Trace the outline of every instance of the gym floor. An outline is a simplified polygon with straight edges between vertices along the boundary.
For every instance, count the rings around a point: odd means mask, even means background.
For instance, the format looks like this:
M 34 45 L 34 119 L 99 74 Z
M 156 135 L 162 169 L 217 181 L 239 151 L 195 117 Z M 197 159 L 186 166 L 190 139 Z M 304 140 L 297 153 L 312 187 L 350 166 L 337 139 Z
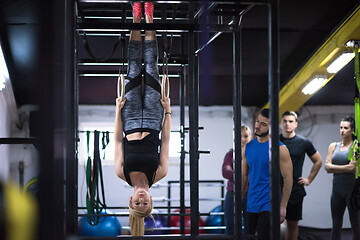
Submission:
M 317 229 L 305 227 L 299 227 L 299 235 L 298 239 L 301 240 L 329 240 L 331 237 L 331 229 Z M 342 240 L 352 240 L 352 234 L 351 229 L 343 229 L 342 232 Z

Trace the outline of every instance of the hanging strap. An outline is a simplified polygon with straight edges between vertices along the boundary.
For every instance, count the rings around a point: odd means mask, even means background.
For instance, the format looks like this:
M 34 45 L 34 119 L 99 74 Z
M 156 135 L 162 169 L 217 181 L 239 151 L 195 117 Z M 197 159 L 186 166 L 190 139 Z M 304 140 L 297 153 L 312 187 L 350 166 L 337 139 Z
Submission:
M 121 98 L 121 101 L 123 101 L 125 97 L 125 75 L 124 77 L 125 69 L 125 52 L 125 36 L 121 36 L 121 40 L 120 55 L 120 61 L 122 62 L 120 65 L 119 69 L 119 73 L 117 87 L 117 97 Z
M 87 143 L 87 152 L 88 160 L 90 157 L 89 149 L 90 135 L 90 131 L 86 131 Z
M 95 203 L 97 211 L 97 213 L 100 213 L 103 208 L 105 208 L 105 197 L 103 179 L 102 172 L 102 168 L 100 156 L 99 141 L 99 135 L 100 135 L 99 131 L 95 131 L 94 134 L 95 134 L 94 141 L 94 170 L 93 168 L 94 176 L 94 183 L 93 181 L 94 187 L 94 191 L 96 191 L 96 199 Z M 99 189 L 101 186 L 103 201 L 101 204 L 100 199 Z M 99 179 L 101 184 L 99 187 Z
M 125 32 L 122 32 L 120 35 L 121 46 L 120 47 L 120 60 L 122 63 L 120 68 L 119 69 L 119 77 L 122 73 L 122 76 L 125 72 L 125 68 L 126 54 L 125 43 L 125 39 L 126 35 Z M 126 17 L 126 4 L 122 4 L 121 7 L 122 15 L 121 22 L 124 23 L 125 23 Z
M 162 69 L 163 75 L 168 75 L 168 60 L 170 57 L 170 50 L 168 46 L 168 42 L 167 38 L 166 33 L 164 33 L 162 34 L 163 42 L 163 55 L 162 60 L 163 64 L 162 65 Z
M 109 136 L 109 132 L 107 130 L 106 132 L 102 132 L 102 144 L 103 156 L 103 160 L 105 160 L 106 151 L 106 147 L 108 146 L 110 140 Z
M 92 162 L 90 156 L 88 158 L 86 169 L 86 180 L 87 186 L 86 205 L 88 214 L 99 214 L 105 207 L 106 209 L 105 197 L 104 184 L 103 180 L 102 167 L 100 156 L 99 141 L 100 143 L 99 136 L 100 135 L 99 131 L 94 131 L 94 158 Z M 93 217 L 89 217 L 89 224 L 92 226 L 99 224 L 99 217 L 95 216 L 91 216 Z M 88 154 L 89 155 L 89 144 L 90 132 L 87 132 Z M 102 201 L 101 203 L 100 199 L 100 189 L 101 187 Z M 105 132 L 105 142 L 108 135 Z M 98 183 L 100 178 L 100 184 Z
M 93 185 L 93 166 L 91 158 L 89 152 L 90 131 L 87 131 L 87 151 L 88 157 L 86 167 L 86 180 L 87 186 L 86 203 L 87 213 L 89 214 L 93 214 L 95 213 L 94 209 L 94 205 L 95 199 Z M 98 218 L 93 217 L 89 217 L 88 219 L 91 226 L 96 225 L 98 222 Z
M 120 50 L 120 61 L 121 63 L 119 69 L 119 75 L 125 73 L 125 63 L 126 59 L 125 54 L 126 56 L 125 43 L 125 36 L 121 35 L 119 39 L 120 45 L 121 43 Z
M 83 38 L 83 42 L 85 49 L 90 56 L 95 60 L 98 62 L 103 62 L 108 60 L 113 57 L 114 54 L 118 45 L 119 45 L 121 41 L 121 37 L 116 41 L 111 52 L 108 57 L 103 58 L 99 58 L 95 56 L 91 50 L 90 45 L 89 45 L 86 33 L 84 32 Z
M 173 33 L 171 33 L 170 40 L 168 38 L 166 33 L 165 32 L 162 34 L 163 44 L 163 63 L 162 67 L 163 75 L 161 83 L 161 96 L 164 101 L 166 97 L 169 97 L 170 91 L 168 65 L 168 60 L 170 59 L 173 40 Z M 176 19 L 177 4 L 173 4 L 172 20 L 174 24 Z M 163 7 L 162 12 L 163 13 L 162 17 L 163 21 L 166 21 L 166 11 L 165 7 Z
M 173 40 L 173 34 L 172 32 L 169 40 L 165 31 L 162 35 L 163 43 L 163 67 L 163 75 L 165 75 L 165 73 L 168 77 L 168 60 L 170 59 L 171 55 L 172 46 Z M 172 22 L 175 23 L 176 17 L 176 13 L 178 5 L 179 4 L 173 4 L 172 18 Z M 163 14 L 162 19 L 164 21 L 166 21 L 166 10 L 162 9 Z
M 83 42 L 85 49 L 90 56 L 95 60 L 99 62 L 107 61 L 107 60 L 111 58 L 116 50 L 116 49 L 120 42 L 120 36 L 119 38 L 114 45 L 112 51 L 108 57 L 104 58 L 97 58 L 93 53 L 89 45 L 87 37 L 86 32 L 83 32 Z M 78 12 L 82 22 L 85 22 L 85 17 L 84 11 L 81 4 L 77 4 Z
M 100 158 L 98 158 L 99 163 L 98 166 L 98 171 L 100 178 L 100 187 L 99 184 L 99 180 L 98 182 L 98 186 L 97 191 L 98 189 L 97 196 L 97 201 L 99 205 L 100 209 L 99 212 L 106 208 L 105 196 L 104 185 L 102 169 L 102 164 L 100 160 Z M 99 190 L 101 187 L 102 201 L 100 201 L 100 197 Z

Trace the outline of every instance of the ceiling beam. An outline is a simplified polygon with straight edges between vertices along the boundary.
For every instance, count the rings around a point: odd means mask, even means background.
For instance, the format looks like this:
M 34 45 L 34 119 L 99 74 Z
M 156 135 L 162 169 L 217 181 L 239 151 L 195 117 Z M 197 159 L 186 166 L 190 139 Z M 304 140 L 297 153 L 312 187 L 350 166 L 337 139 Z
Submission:
M 331 63 L 345 51 L 354 51 L 354 49 L 345 46 L 346 43 L 351 40 L 360 40 L 360 6 L 358 6 L 355 11 L 351 13 L 347 19 L 341 24 L 304 65 L 290 80 L 284 87 L 282 87 L 279 93 L 279 112 L 280 116 L 284 111 L 296 111 L 306 103 L 316 92 L 311 95 L 305 95 L 302 90 L 306 84 L 319 75 L 327 77 L 327 82 L 324 83 L 323 88 L 337 73 L 329 73 L 325 70 Z M 269 101 L 264 107 L 269 107 Z

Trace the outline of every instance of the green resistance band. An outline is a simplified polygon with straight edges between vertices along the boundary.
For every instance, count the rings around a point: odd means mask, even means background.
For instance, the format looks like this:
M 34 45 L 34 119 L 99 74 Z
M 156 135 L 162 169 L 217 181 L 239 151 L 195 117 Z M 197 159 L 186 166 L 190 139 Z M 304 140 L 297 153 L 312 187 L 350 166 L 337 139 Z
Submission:
M 97 197 L 97 188 L 96 190 L 97 185 L 97 169 L 93 169 L 91 157 L 89 151 L 90 131 L 87 131 L 87 151 L 88 157 L 86 167 L 86 181 L 87 185 L 86 202 L 87 213 L 89 214 L 100 213 L 99 209 L 100 209 L 99 203 L 96 197 Z M 89 224 L 92 226 L 97 225 L 99 221 L 99 217 L 89 217 Z
M 357 88 L 359 93 L 357 97 L 356 96 L 354 100 L 355 110 L 355 133 L 356 139 L 352 145 L 350 151 L 348 159 L 351 161 L 354 161 L 354 157 L 355 155 L 356 166 L 356 170 L 355 175 L 357 180 L 360 176 L 360 146 L 358 146 L 358 139 L 360 136 L 360 105 L 359 101 L 360 89 L 360 81 L 359 60 L 359 50 L 358 45 L 355 45 L 354 49 L 355 53 L 355 58 L 354 62 L 355 66 L 354 65 L 355 73 L 355 77 Z

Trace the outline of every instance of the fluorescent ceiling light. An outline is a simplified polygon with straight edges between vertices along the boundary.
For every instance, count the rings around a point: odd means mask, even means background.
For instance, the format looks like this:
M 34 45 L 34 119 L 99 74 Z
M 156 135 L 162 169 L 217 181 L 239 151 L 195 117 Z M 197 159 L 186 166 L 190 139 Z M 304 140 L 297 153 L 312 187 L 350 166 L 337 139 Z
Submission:
M 5 85 L 6 79 L 9 79 L 9 75 L 5 60 L 1 46 L 0 44 L 0 91 L 5 88 Z
M 327 71 L 329 73 L 336 73 L 340 70 L 354 58 L 355 54 L 356 53 L 347 52 L 345 52 L 341 55 L 334 61 L 328 66 Z
M 303 94 L 308 95 L 310 95 L 314 93 L 318 90 L 326 83 L 327 79 L 326 77 L 319 76 L 310 81 L 302 90 Z
M 356 45 L 359 46 L 360 44 L 360 40 L 350 40 L 344 45 L 349 48 L 352 47 L 352 48 L 356 46 Z
M 355 41 L 354 40 L 350 40 L 344 45 L 347 47 L 354 47 L 355 43 Z

